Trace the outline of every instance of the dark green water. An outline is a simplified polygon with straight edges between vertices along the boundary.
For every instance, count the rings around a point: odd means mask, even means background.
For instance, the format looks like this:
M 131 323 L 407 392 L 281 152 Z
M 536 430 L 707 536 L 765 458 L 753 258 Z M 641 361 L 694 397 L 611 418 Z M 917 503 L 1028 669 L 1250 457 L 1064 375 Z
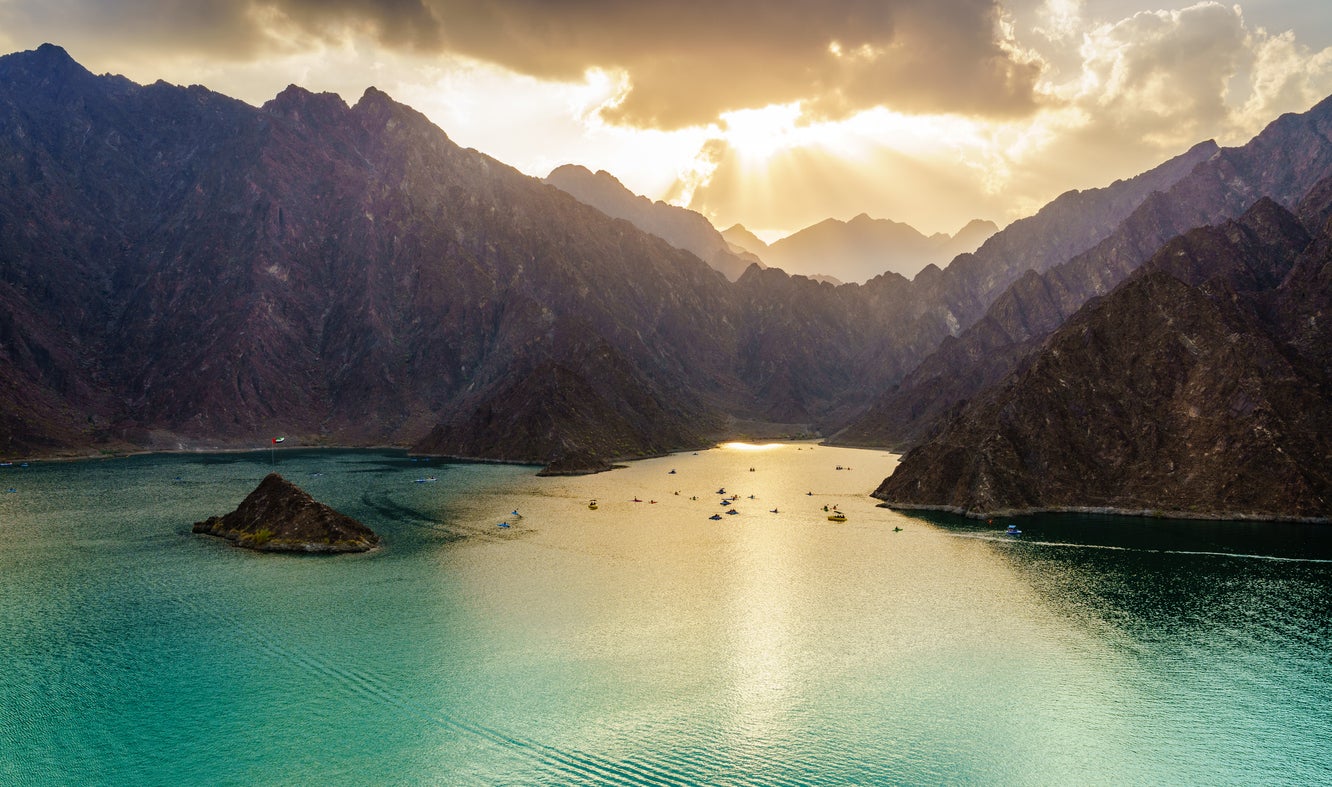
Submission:
M 320 558 L 253 554 L 189 532 L 191 522 L 232 509 L 269 469 L 269 455 L 165 456 L 0 468 L 0 784 L 1314 784 L 1332 781 L 1332 530 L 1309 526 L 1064 517 L 1025 520 L 1019 540 L 977 523 L 894 514 L 863 497 L 894 464 L 890 454 L 784 445 L 759 452 L 735 447 L 638 463 L 614 473 L 575 479 L 534 479 L 529 468 L 424 464 L 390 452 L 284 452 L 275 468 L 319 498 L 381 531 L 387 548 L 367 555 Z M 711 521 L 722 485 L 740 495 L 737 515 Z M 848 523 L 828 522 L 823 504 L 847 511 Z

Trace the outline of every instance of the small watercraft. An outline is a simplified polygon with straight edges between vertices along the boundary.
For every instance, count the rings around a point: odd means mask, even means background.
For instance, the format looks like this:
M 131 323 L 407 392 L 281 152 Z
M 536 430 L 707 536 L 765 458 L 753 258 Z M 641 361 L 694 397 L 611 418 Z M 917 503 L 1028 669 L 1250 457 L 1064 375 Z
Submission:
M 899 526 L 895 526 L 893 530 L 893 532 L 901 532 L 902 530 L 903 529 Z
M 771 513 L 779 513 L 779 509 L 775 508 L 770 510 Z
M 715 514 L 711 516 L 707 519 L 714 520 L 721 520 L 722 518 L 723 517 L 719 514 Z
M 516 509 L 511 512 L 511 516 L 518 518 L 522 516 L 517 509 Z
M 668 474 L 676 474 L 676 470 L 675 469 L 671 469 Z
M 633 502 L 639 503 L 644 502 L 639 498 L 635 497 L 632 501 Z
M 737 510 L 732 508 L 724 512 L 728 515 L 735 515 L 739 513 Z
M 1017 525 L 1011 524 L 1007 526 L 1005 533 L 1007 535 L 1014 536 L 1018 536 L 1022 535 L 1022 531 L 1015 526 Z
M 497 522 L 497 527 L 502 528 L 509 528 L 511 524 L 504 522 L 499 522 L 498 524 Z
M 834 522 L 846 522 L 847 518 L 841 511 L 835 511 L 828 515 L 827 520 Z
M 726 494 L 724 487 L 723 488 L 719 488 L 716 493 L 722 495 Z

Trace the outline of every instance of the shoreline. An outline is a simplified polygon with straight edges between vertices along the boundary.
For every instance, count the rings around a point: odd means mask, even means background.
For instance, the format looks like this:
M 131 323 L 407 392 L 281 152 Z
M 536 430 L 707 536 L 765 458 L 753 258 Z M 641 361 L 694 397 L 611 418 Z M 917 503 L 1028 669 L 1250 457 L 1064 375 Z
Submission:
M 908 503 L 896 503 L 881 500 L 876 507 L 900 511 L 924 511 L 946 513 L 978 520 L 997 518 L 1017 518 L 1049 514 L 1096 514 L 1130 518 L 1166 519 L 1210 521 L 1266 522 L 1325 525 L 1332 524 L 1332 517 L 1303 517 L 1231 512 L 1220 512 L 1215 514 L 1162 509 L 1133 509 L 1108 506 L 1062 506 L 1034 507 L 1019 509 L 1002 509 L 991 512 L 977 512 L 957 506 Z
M 2 459 L 17 467 L 19 463 L 96 461 L 154 455 L 229 454 L 276 452 L 290 452 L 302 450 L 356 451 L 402 451 L 406 457 L 441 460 L 447 463 L 524 466 L 539 468 L 547 467 L 550 463 L 537 460 L 501 459 L 430 453 L 414 453 L 408 445 L 382 444 L 360 445 L 319 443 L 321 444 L 285 444 L 277 446 L 208 446 L 165 448 L 142 448 L 130 450 L 99 449 L 88 453 L 74 453 L 36 454 Z M 650 454 L 614 457 L 605 460 L 608 466 L 597 469 L 549 473 L 546 477 L 572 477 L 592 475 L 626 467 L 625 463 L 711 450 L 727 443 L 813 445 L 828 445 L 819 438 L 797 439 L 759 439 L 723 436 L 706 445 L 686 447 Z M 887 449 L 853 446 L 830 446 L 832 448 L 848 448 L 856 450 L 871 450 L 895 453 Z

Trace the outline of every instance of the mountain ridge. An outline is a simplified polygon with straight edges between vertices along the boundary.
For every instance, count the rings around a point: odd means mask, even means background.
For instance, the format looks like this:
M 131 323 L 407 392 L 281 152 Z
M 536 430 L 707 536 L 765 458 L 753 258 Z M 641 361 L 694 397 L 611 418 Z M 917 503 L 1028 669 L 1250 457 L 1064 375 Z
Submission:
M 1006 376 L 1025 355 L 1091 297 L 1109 291 L 1174 235 L 1236 216 L 1261 197 L 1270 196 L 1289 208 L 1332 169 L 1332 98 L 1300 114 L 1284 114 L 1243 146 L 1220 150 L 1166 190 L 1150 194 L 1117 228 L 1093 247 L 1045 271 L 1031 271 L 1013 282 L 971 327 L 943 343 L 855 421 L 831 440 L 836 444 L 906 447 L 926 438 L 953 407 Z
M 893 507 L 943 509 L 981 518 L 1049 511 L 1090 511 L 1187 517 L 1327 521 L 1332 513 L 1332 477 L 1325 460 L 1332 452 L 1332 371 L 1325 362 L 1332 297 L 1328 287 L 1301 283 L 1332 280 L 1332 225 L 1324 214 L 1314 237 L 1295 215 L 1266 196 L 1238 219 L 1178 235 L 1107 295 L 1090 300 L 1006 377 L 954 411 L 936 435 L 911 451 L 873 494 Z

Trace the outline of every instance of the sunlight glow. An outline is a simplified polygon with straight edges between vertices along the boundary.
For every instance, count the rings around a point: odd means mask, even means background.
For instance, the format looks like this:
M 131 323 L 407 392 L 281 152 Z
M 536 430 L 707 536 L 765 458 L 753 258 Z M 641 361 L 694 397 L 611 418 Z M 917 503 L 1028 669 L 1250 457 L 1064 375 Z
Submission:
M 807 142 L 807 126 L 797 127 L 796 122 L 802 114 L 799 103 L 769 105 L 760 109 L 748 109 L 722 113 L 721 118 L 724 123 L 723 139 L 744 161 L 766 160 L 776 153 Z
M 730 442 L 724 443 L 719 447 L 724 449 L 754 452 L 776 449 L 783 447 L 783 444 L 779 443 L 758 444 L 741 442 Z

